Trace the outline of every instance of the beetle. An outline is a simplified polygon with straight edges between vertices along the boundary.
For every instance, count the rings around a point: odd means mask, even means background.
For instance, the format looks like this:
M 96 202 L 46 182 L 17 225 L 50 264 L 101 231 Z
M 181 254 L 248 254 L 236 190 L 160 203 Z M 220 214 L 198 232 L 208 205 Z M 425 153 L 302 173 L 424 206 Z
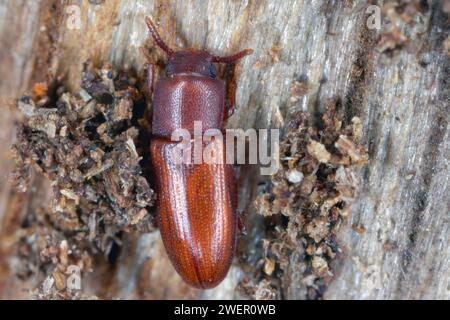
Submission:
M 150 159 L 154 174 L 154 180 L 157 197 L 157 222 L 165 248 L 172 263 L 179 275 L 191 286 L 204 289 L 215 287 L 222 281 L 228 272 L 234 255 L 239 224 L 239 215 L 237 211 L 237 188 L 233 165 L 226 163 L 223 143 L 215 143 L 212 147 L 213 153 L 224 159 L 222 164 L 195 163 L 179 164 L 175 162 L 173 150 L 181 141 L 172 141 L 171 136 L 175 129 L 187 129 L 192 135 L 194 128 L 194 121 L 201 121 L 203 133 L 209 129 L 221 129 L 234 108 L 226 103 L 226 89 L 225 82 L 217 77 L 215 63 L 231 64 L 252 53 L 252 49 L 247 49 L 230 56 L 214 56 L 208 52 L 191 49 L 174 51 L 163 41 L 151 19 L 148 17 L 144 20 L 155 43 L 164 51 L 168 58 L 164 75 L 155 82 L 155 65 L 147 54 L 148 64 L 147 85 L 152 98 L 152 138 L 150 144 Z

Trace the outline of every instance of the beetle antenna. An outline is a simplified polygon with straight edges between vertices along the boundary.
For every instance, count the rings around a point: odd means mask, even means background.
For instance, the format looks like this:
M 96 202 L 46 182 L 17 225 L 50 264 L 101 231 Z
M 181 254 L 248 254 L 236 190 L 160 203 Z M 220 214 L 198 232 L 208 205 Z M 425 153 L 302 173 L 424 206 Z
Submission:
M 242 51 L 230 56 L 213 56 L 212 58 L 212 62 L 222 63 L 226 63 L 228 64 L 233 63 L 239 60 L 244 57 L 253 53 L 253 50 L 251 49 L 246 49 Z
M 172 55 L 174 51 L 163 41 L 158 32 L 153 22 L 150 17 L 145 17 L 145 21 L 152 36 L 154 40 L 157 44 L 168 56 Z

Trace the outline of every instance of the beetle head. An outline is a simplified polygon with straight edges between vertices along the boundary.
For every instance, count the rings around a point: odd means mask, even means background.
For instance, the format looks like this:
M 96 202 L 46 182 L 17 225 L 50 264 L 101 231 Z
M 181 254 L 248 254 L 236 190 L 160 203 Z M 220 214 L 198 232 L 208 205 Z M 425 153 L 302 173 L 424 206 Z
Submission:
M 217 73 L 210 54 L 206 52 L 202 51 L 178 51 L 169 56 L 168 62 L 166 66 L 166 76 L 172 76 L 178 74 L 195 74 L 215 78 Z
M 244 50 L 234 55 L 223 57 L 211 55 L 211 54 L 205 51 L 186 50 L 174 52 L 161 38 L 155 26 L 150 18 L 146 17 L 146 23 L 153 38 L 159 47 L 167 54 L 169 59 L 166 68 L 166 76 L 172 76 L 178 74 L 185 74 L 183 73 L 195 74 L 216 78 L 216 69 L 213 63 L 232 63 L 236 62 L 245 56 L 250 54 L 254 51 L 250 49 Z

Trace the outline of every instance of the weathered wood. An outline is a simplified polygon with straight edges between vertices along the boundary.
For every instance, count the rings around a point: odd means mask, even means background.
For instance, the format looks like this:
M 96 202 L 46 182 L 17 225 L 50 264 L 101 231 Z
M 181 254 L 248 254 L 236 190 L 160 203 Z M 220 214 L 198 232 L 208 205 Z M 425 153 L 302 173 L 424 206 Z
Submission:
M 249 47 L 255 50 L 253 55 L 243 60 L 238 69 L 237 111 L 228 124 L 235 128 L 281 128 L 295 111 L 321 112 L 327 98 L 339 97 L 349 119 L 357 114 L 363 121 L 363 140 L 369 151 L 369 163 L 359 174 L 359 197 L 347 226 L 339 232 L 347 252 L 346 258 L 335 266 L 336 276 L 323 297 L 327 299 L 450 299 L 449 198 L 449 179 L 450 135 L 448 126 L 449 104 L 449 58 L 444 49 L 444 42 L 448 35 L 448 14 L 443 12 L 444 1 L 429 1 L 413 13 L 413 21 L 408 24 L 385 5 L 381 11 L 382 17 L 391 19 L 409 41 L 400 42 L 391 55 L 381 45 L 391 34 L 387 27 L 371 30 L 366 26 L 368 1 L 154 1 L 106 1 L 99 5 L 84 1 L 0 1 L 0 67 L 2 108 L 0 146 L 0 172 L 3 180 L 12 167 L 7 148 L 13 136 L 13 115 L 7 107 L 6 100 L 17 96 L 34 82 L 44 80 L 48 69 L 55 74 L 65 73 L 67 86 L 76 92 L 80 82 L 82 63 L 89 57 L 99 64 L 109 61 L 117 68 L 130 67 L 140 71 L 145 61 L 138 49 L 149 40 L 143 17 L 151 15 L 168 44 L 184 47 L 204 48 L 218 54 L 227 54 Z M 245 273 L 237 262 L 224 283 L 217 289 L 203 292 L 186 287 L 174 272 L 164 253 L 158 233 L 146 235 L 126 235 L 116 271 L 111 274 L 112 283 L 101 282 L 94 277 L 87 290 L 102 297 L 139 298 L 235 298 L 241 296 L 233 289 Z M 14 233 L 20 224 L 20 217 L 36 202 L 34 193 L 16 194 L 4 181 L 0 186 L 0 293 L 8 299 L 16 295 L 1 287 L 18 288 L 24 285 L 7 269 L 13 258 Z M 253 254 L 258 254 L 259 241 L 264 235 L 262 218 L 256 215 L 252 203 L 257 193 L 257 182 L 265 178 L 255 176 L 256 169 L 241 168 L 240 208 L 245 214 L 251 235 L 240 245 Z M 304 299 L 301 263 L 290 265 L 291 284 L 283 289 L 285 298 Z M 81 4 L 81 29 L 69 30 L 66 23 L 65 8 L 72 4 Z M 308 83 L 300 98 L 292 99 L 291 87 L 296 80 Z M 353 231 L 352 224 L 366 227 L 363 235 Z M 38 177 L 34 182 L 37 186 L 43 183 Z

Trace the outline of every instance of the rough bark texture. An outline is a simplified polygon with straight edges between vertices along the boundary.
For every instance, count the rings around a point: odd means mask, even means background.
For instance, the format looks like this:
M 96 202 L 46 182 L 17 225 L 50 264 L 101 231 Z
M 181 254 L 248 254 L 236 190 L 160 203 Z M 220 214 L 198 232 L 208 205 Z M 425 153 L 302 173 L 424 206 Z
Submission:
M 0 173 L 3 180 L 0 186 L 0 296 L 4 298 L 27 297 L 21 288 L 30 288 L 34 284 L 21 282 L 13 274 L 14 244 L 21 221 L 26 212 L 42 204 L 47 182 L 37 175 L 26 194 L 15 193 L 6 178 L 12 166 L 9 148 L 14 136 L 14 114 L 7 107 L 9 100 L 17 97 L 34 83 L 46 79 L 48 70 L 55 74 L 64 74 L 66 84 L 75 92 L 79 86 L 83 61 L 90 58 L 99 65 L 108 61 L 118 68 L 142 69 L 145 60 L 138 49 L 149 40 L 143 17 L 150 15 L 157 23 L 163 37 L 172 46 L 202 48 L 217 54 L 229 54 L 248 47 L 255 50 L 253 55 L 243 60 L 238 69 L 237 111 L 228 124 L 234 128 L 278 128 L 284 126 L 294 111 L 321 112 L 327 98 L 338 98 L 349 120 L 356 115 L 363 121 L 363 141 L 369 152 L 369 163 L 359 173 L 359 196 L 347 225 L 340 230 L 339 237 L 347 256 L 334 267 L 336 276 L 324 294 L 324 299 L 450 299 L 450 221 L 449 180 L 450 132 L 448 127 L 449 105 L 449 1 L 414 1 L 410 7 L 401 1 L 379 2 L 382 20 L 393 24 L 379 29 L 368 29 L 366 8 L 372 3 L 365 1 L 193 1 L 162 1 L 134 0 L 112 1 L 2 1 L 0 5 L 0 87 L 2 114 L 0 118 Z M 165 254 L 158 233 L 144 235 L 128 234 L 122 240 L 121 253 L 113 271 L 96 270 L 86 285 L 86 292 L 101 297 L 137 298 L 233 298 L 242 296 L 234 289 L 246 270 L 236 262 L 225 281 L 215 290 L 201 291 L 188 288 L 174 272 Z M 258 256 L 264 234 L 263 218 L 256 215 L 252 203 L 258 192 L 257 185 L 265 179 L 256 175 L 257 169 L 244 167 L 241 171 L 239 207 L 244 214 L 250 232 L 240 245 L 240 250 Z M 285 299 L 304 299 L 301 261 L 290 264 L 290 285 L 282 288 Z M 81 9 L 81 30 L 67 29 L 65 8 L 76 3 Z M 307 84 L 300 97 L 292 99 L 292 87 L 296 81 Z M 355 232 L 355 225 L 364 227 L 365 232 Z

